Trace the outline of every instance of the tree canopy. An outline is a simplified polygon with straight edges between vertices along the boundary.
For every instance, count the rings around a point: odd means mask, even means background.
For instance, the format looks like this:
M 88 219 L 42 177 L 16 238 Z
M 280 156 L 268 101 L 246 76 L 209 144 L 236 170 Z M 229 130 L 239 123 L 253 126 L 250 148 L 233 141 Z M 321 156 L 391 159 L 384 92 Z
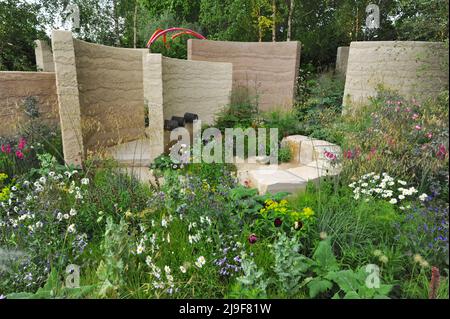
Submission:
M 77 4 L 80 10 L 81 27 L 74 31 L 75 36 L 87 41 L 108 45 L 128 47 L 144 47 L 149 37 L 156 29 L 177 26 L 193 28 L 210 39 L 233 41 L 279 41 L 294 40 L 302 42 L 302 63 L 311 63 L 316 66 L 325 66 L 334 62 L 337 47 L 348 45 L 351 41 L 378 40 L 404 40 L 447 41 L 449 0 L 99 0 L 0 0 L 0 68 L 6 70 L 17 70 L 32 69 L 34 64 L 33 49 L 33 39 L 45 37 L 44 31 L 62 27 L 69 28 L 67 21 L 68 13 L 66 9 L 68 4 Z M 158 42 L 151 50 L 180 58 L 185 58 L 186 37 L 180 37 L 166 45 Z M 380 28 L 375 31 L 368 31 L 365 23 L 367 17 L 366 8 L 369 3 L 377 4 L 380 9 Z

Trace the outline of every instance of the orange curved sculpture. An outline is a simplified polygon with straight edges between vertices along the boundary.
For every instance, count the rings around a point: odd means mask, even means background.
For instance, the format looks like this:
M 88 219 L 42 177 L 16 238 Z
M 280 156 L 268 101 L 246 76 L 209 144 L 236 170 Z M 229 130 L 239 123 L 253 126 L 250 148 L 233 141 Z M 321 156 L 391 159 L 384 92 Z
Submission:
M 161 38 L 162 35 L 164 44 L 166 44 L 167 40 L 167 34 L 171 32 L 180 31 L 171 37 L 173 39 L 172 40 L 182 35 L 187 34 L 185 35 L 190 35 L 199 39 L 207 39 L 204 36 L 192 30 L 184 28 L 180 28 L 174 27 L 176 28 L 171 28 L 163 30 L 158 28 L 153 34 L 149 40 L 146 46 L 148 49 L 160 36 Z

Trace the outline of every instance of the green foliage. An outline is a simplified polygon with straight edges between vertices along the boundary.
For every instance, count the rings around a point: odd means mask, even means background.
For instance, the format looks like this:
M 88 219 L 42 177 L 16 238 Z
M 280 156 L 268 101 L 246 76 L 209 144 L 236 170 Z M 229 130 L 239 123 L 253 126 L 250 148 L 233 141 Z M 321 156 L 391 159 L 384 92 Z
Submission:
M 448 40 L 449 28 L 448 16 L 449 8 L 449 1 L 431 0 L 404 0 L 399 2 L 397 7 L 391 12 L 395 15 L 399 14 L 399 18 L 395 22 L 395 27 L 400 40 L 429 41 L 443 41 Z
M 230 292 L 229 297 L 238 299 L 247 298 L 267 298 L 266 290 L 269 283 L 267 279 L 264 279 L 264 271 L 258 268 L 255 262 L 251 259 L 243 259 L 242 264 L 243 276 L 237 278 L 237 283 L 233 285 Z
M 364 268 L 360 268 L 356 271 L 350 270 L 341 270 L 333 252 L 330 237 L 319 243 L 313 255 L 312 270 L 316 276 L 307 283 L 309 290 L 309 296 L 312 298 L 327 292 L 333 287 L 333 283 L 337 284 L 340 291 L 336 292 L 333 298 L 339 298 L 341 290 L 345 294 L 344 299 L 357 299 L 386 298 L 393 286 L 380 284 L 379 287 L 369 287 L 366 283 L 368 276 Z
M 238 89 L 233 92 L 230 104 L 217 114 L 214 127 L 215 127 L 224 132 L 226 128 L 244 128 L 255 127 L 256 123 L 258 120 L 259 111 L 258 110 L 257 103 L 249 95 L 247 91 L 242 89 Z
M 340 290 L 344 293 L 344 299 L 389 299 L 388 296 L 392 289 L 392 285 L 379 284 L 379 287 L 375 287 L 369 288 L 366 283 L 367 273 L 364 268 L 361 268 L 356 271 L 350 270 L 343 270 L 335 272 L 330 272 L 326 277 L 330 280 L 334 281 L 338 285 Z M 333 297 L 335 299 L 339 299 L 341 293 L 337 292 Z
M 119 224 L 115 224 L 112 218 L 108 216 L 106 223 L 106 227 L 103 241 L 101 245 L 102 253 L 103 257 L 98 267 L 97 272 L 98 279 L 100 280 L 100 289 L 98 293 L 99 297 L 104 298 L 118 297 L 118 291 L 123 284 L 125 279 L 124 276 L 126 271 L 124 262 L 126 261 L 130 252 L 130 248 L 128 230 L 128 226 L 124 219 L 121 219 Z
M 32 71 L 36 70 L 35 64 L 34 47 L 34 40 L 45 36 L 41 28 L 37 17 L 38 5 L 24 2 L 26 1 L 5 0 L 0 2 L 0 71 Z
M 301 287 L 301 280 L 305 273 L 309 267 L 310 260 L 299 253 L 300 246 L 297 237 L 288 238 L 284 232 L 273 245 L 273 249 L 272 250 L 275 257 L 275 262 L 273 266 L 273 270 L 276 275 L 276 279 L 274 281 L 276 282 L 277 290 L 285 295 L 292 297 L 298 293 Z
M 254 26 L 251 15 L 252 11 L 251 0 L 200 0 L 200 11 L 199 20 L 205 32 L 205 34 L 209 39 L 218 40 L 251 41 L 257 41 L 257 32 Z
M 291 158 L 292 160 L 292 155 L 290 147 L 281 147 L 280 149 L 279 147 L 278 158 L 279 162 L 281 163 L 285 163 L 290 162 Z
M 278 128 L 278 136 L 280 141 L 285 136 L 298 134 L 300 131 L 301 125 L 295 112 L 291 111 L 276 111 L 272 112 L 262 113 L 263 123 L 264 127 L 269 128 Z
M 342 109 L 342 104 L 344 88 L 344 80 L 339 76 L 334 75 L 330 73 L 325 73 L 313 78 L 309 79 L 302 90 L 304 94 L 300 103 L 296 105 L 296 110 L 298 115 L 298 119 L 301 126 L 298 130 L 301 134 L 315 138 L 329 141 L 329 142 L 341 144 L 343 141 L 343 135 L 340 128 L 338 119 L 341 117 Z
M 95 286 L 87 286 L 72 288 L 64 287 L 58 272 L 54 268 L 50 273 L 46 282 L 44 286 L 40 288 L 34 293 L 24 292 L 7 294 L 9 295 L 5 296 L 9 299 L 58 299 L 62 298 L 75 299 L 81 299 L 93 293 Z

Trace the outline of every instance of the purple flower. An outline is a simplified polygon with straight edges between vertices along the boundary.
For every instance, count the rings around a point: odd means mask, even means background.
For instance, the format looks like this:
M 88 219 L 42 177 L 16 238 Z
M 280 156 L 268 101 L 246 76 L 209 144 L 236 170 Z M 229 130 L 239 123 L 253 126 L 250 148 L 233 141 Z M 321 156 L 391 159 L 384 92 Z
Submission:
M 252 244 L 256 243 L 258 239 L 256 235 L 255 234 L 251 234 L 248 238 L 249 243 Z
M 275 227 L 279 227 L 281 226 L 283 222 L 282 222 L 281 218 L 276 218 L 274 221 L 274 225 Z

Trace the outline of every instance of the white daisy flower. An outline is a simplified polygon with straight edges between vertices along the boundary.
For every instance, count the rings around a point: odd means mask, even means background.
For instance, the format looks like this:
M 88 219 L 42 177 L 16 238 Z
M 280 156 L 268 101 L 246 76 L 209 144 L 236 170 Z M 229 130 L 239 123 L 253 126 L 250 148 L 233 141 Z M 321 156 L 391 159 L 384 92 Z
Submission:
M 68 232 L 71 233 L 75 233 L 76 231 L 75 225 L 73 224 L 71 224 L 67 229 Z

